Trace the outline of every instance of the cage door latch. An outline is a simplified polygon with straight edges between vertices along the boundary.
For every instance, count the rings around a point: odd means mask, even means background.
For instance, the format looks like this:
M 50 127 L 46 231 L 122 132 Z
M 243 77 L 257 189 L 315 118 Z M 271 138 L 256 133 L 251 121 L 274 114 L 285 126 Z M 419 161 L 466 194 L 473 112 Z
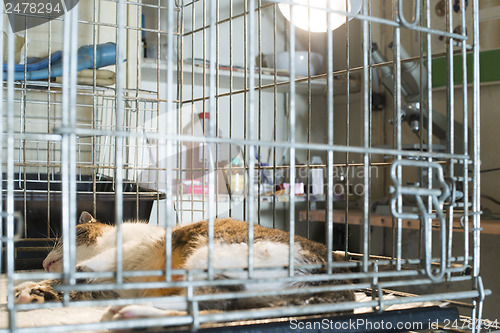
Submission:
M 442 280 L 446 269 L 446 224 L 444 211 L 443 209 L 444 203 L 450 195 L 450 189 L 444 178 L 443 170 L 440 164 L 434 162 L 410 160 L 395 160 L 391 166 L 390 174 L 394 185 L 390 187 L 391 196 L 391 212 L 394 217 L 400 219 L 406 219 L 419 220 L 423 221 L 424 231 L 424 249 L 425 269 L 426 273 L 431 280 L 437 282 Z M 402 185 L 402 167 L 424 168 L 435 172 L 435 179 L 438 181 L 425 188 L 413 185 Z M 432 269 L 432 234 L 433 220 L 437 220 L 439 224 L 441 243 L 440 266 L 436 273 Z M 414 197 L 418 212 L 404 210 L 403 203 L 403 197 Z M 426 208 L 426 202 L 429 204 Z

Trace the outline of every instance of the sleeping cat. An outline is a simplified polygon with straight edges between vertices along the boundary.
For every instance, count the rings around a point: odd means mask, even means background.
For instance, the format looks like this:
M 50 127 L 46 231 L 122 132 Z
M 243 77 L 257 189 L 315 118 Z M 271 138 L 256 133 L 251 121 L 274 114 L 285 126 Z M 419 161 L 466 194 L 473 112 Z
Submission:
M 82 212 L 76 230 L 76 270 L 85 272 L 94 271 L 115 271 L 116 239 L 116 227 L 98 222 L 88 212 Z M 122 224 L 123 258 L 123 271 L 146 270 L 164 270 L 166 233 L 164 228 L 141 222 L 126 222 Z M 248 261 L 248 223 L 227 218 L 214 220 L 213 267 L 217 269 L 238 268 L 246 268 Z M 254 268 L 284 267 L 280 270 L 258 269 L 254 270 L 254 278 L 263 278 L 270 279 L 288 276 L 289 234 L 283 231 L 254 225 Z M 208 247 L 208 221 L 178 226 L 172 229 L 172 269 L 207 269 Z M 355 300 L 352 291 L 338 291 L 319 294 L 259 297 L 219 301 L 207 301 L 199 303 L 201 310 L 226 310 L 321 303 L 330 303 Z M 53 289 L 62 282 L 56 279 L 39 282 L 25 282 L 15 288 L 15 303 L 39 303 L 62 300 L 63 294 Z M 112 290 L 108 291 L 70 292 L 70 299 L 75 300 L 150 297 L 155 296 L 184 295 L 187 291 L 183 288 L 165 288 L 160 289 Z M 187 310 L 187 304 L 163 304 L 113 307 L 109 311 L 105 319 L 115 319 L 137 317 L 150 317 L 170 315 Z M 256 291 L 277 290 L 305 286 L 335 284 L 331 282 L 272 283 L 201 287 L 195 289 L 195 294 L 208 294 L 249 290 Z M 327 249 L 324 245 L 296 236 L 294 250 L 294 260 L 296 265 L 313 264 L 325 264 Z M 62 241 L 58 243 L 42 263 L 47 272 L 62 272 Z M 215 276 L 218 280 L 232 278 L 243 279 L 247 277 L 247 273 L 243 271 L 230 271 Z M 127 282 L 144 282 L 165 281 L 165 276 L 123 278 Z M 297 269 L 295 274 L 299 276 L 324 273 L 325 269 Z M 113 279 L 88 279 L 78 283 L 112 283 Z M 171 280 L 178 281 L 185 280 L 185 275 L 173 275 Z M 342 260 L 341 256 L 333 255 L 334 260 Z

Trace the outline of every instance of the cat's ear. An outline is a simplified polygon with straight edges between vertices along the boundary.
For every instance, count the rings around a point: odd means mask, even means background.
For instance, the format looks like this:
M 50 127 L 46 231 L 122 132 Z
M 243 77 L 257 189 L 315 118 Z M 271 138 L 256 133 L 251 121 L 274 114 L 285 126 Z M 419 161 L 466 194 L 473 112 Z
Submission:
M 86 211 L 83 211 L 80 216 L 79 219 L 78 224 L 87 223 L 91 223 L 96 222 L 96 221 L 91 214 Z

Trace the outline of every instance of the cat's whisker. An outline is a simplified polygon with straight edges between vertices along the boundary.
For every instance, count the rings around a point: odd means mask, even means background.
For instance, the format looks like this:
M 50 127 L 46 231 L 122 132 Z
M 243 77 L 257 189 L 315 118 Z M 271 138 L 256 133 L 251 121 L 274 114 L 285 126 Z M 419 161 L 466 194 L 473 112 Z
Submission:
M 53 236 L 57 238 L 58 237 L 58 233 L 56 232 L 56 228 L 55 230 L 51 225 L 49 221 L 48 223 L 47 221 L 50 233 L 49 236 L 50 238 L 50 234 L 55 235 Z

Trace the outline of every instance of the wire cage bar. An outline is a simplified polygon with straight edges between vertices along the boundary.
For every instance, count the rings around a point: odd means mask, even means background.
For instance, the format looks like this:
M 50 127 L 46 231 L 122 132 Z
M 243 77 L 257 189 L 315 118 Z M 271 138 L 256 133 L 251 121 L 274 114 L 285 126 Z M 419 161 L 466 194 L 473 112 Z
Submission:
M 444 0 L 444 20 L 436 18 L 432 0 L 402 1 L 341 0 L 337 1 L 225 0 L 96 0 L 77 3 L 59 17 L 49 17 L 39 26 L 29 26 L 33 15 L 3 9 L 3 71 L 0 180 L 2 187 L 0 238 L 0 267 L 7 297 L 1 300 L 6 319 L 0 326 L 0 332 L 19 332 L 115 329 L 161 326 L 186 326 L 192 330 L 224 326 L 223 322 L 262 320 L 269 322 L 311 316 L 349 315 L 358 318 L 360 311 L 382 313 L 410 304 L 413 311 L 427 313 L 423 304 L 458 306 L 459 313 L 481 321 L 483 300 L 491 292 L 483 287 L 480 272 L 480 133 L 478 0 L 453 2 Z M 37 327 L 17 319 L 31 311 L 65 308 L 117 307 L 152 304 L 170 313 L 158 317 L 48 324 Z M 98 220 L 115 226 L 112 270 L 82 270 L 77 229 L 78 217 L 85 210 Z M 132 219 L 164 229 L 162 269 L 127 270 L 127 225 Z M 174 230 L 200 220 L 207 220 L 206 261 L 201 268 L 174 267 L 176 243 Z M 236 267 L 221 267 L 215 226 L 223 217 L 245 221 L 245 259 Z M 337 302 L 205 311 L 203 305 L 274 297 L 302 299 L 310 294 L 353 292 L 354 298 Z M 22 281 L 56 279 L 61 301 L 18 304 L 14 288 Z M 258 267 L 260 227 L 287 231 L 286 254 L 269 253 L 284 264 Z M 145 290 L 144 294 L 162 289 L 183 290 L 172 295 L 74 300 L 71 293 L 111 293 L 121 290 Z M 295 253 L 301 250 L 300 236 L 324 245 L 327 253 L 322 263 L 295 260 Z M 64 238 L 61 272 L 35 272 L 60 237 Z M 446 103 L 434 102 L 438 60 L 446 63 Z M 42 79 L 29 67 L 38 57 L 47 59 Z M 25 21 L 25 29 L 15 31 L 13 20 Z M 288 288 L 262 288 L 277 283 Z M 453 73 L 459 64 L 461 78 Z

